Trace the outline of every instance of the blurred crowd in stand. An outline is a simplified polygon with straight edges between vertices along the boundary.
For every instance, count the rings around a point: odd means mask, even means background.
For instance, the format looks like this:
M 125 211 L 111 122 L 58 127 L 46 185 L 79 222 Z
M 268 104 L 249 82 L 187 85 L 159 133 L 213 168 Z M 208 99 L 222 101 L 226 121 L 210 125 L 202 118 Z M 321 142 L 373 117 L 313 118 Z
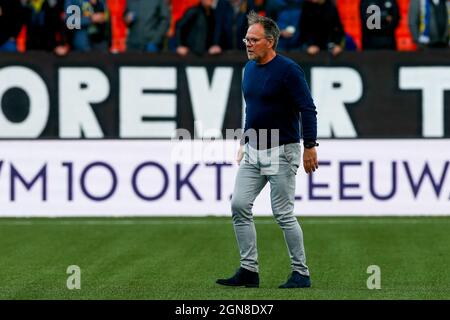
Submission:
M 397 50 L 396 32 L 401 19 L 398 0 L 358 0 L 361 38 L 359 48 L 356 39 L 345 30 L 337 4 L 340 0 L 115 0 L 124 4 L 120 16 L 121 22 L 126 28 L 126 50 L 155 53 L 172 51 L 184 57 L 189 54 L 202 55 L 217 55 L 228 50 L 245 50 L 243 40 L 247 27 L 246 15 L 252 10 L 275 20 L 280 28 L 281 34 L 278 51 L 304 51 L 312 55 L 325 50 L 336 56 L 343 51 L 388 49 Z M 59 55 L 64 55 L 68 52 L 111 51 L 112 37 L 111 0 L 0 0 L 0 52 L 17 52 L 20 36 L 24 41 L 23 50 L 37 50 L 52 51 Z M 409 0 L 408 12 L 406 17 L 411 37 L 418 49 L 449 48 L 450 12 L 450 0 Z

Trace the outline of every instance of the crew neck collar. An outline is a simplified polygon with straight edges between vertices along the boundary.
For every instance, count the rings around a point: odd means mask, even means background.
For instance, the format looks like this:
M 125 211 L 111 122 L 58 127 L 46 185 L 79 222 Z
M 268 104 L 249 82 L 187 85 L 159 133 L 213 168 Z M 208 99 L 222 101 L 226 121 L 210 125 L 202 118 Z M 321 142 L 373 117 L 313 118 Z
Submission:
M 255 62 L 258 67 L 262 67 L 266 66 L 270 64 L 276 59 L 277 59 L 278 55 L 279 54 L 275 54 L 275 56 L 269 61 L 263 64 L 258 64 L 260 63 Z

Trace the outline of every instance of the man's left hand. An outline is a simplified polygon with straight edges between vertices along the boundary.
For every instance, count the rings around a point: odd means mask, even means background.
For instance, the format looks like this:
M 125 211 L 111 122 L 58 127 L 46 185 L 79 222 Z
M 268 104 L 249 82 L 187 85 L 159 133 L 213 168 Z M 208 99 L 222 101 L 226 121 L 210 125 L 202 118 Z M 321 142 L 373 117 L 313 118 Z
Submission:
M 303 154 L 303 166 L 306 173 L 309 174 L 315 171 L 318 167 L 317 152 L 315 147 L 311 148 L 305 148 Z

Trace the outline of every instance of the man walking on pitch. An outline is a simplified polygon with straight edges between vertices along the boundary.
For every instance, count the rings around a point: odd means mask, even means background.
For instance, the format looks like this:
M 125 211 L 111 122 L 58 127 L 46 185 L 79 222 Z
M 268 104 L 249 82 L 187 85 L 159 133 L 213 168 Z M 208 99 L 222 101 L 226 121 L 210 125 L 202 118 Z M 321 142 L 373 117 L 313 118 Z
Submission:
M 240 267 L 232 278 L 216 280 L 218 284 L 229 286 L 259 287 L 259 270 L 255 227 L 251 210 L 255 199 L 269 181 L 271 189 L 271 204 L 274 217 L 283 231 L 291 262 L 292 273 L 286 282 L 278 287 L 283 288 L 299 288 L 311 286 L 309 270 L 307 266 L 302 231 L 294 214 L 295 188 L 295 178 L 300 162 L 300 142 L 301 130 L 304 145 L 303 164 L 305 172 L 309 174 L 318 169 L 318 163 L 316 150 L 317 120 L 317 112 L 302 70 L 295 62 L 276 53 L 276 47 L 280 34 L 280 30 L 274 21 L 251 12 L 248 16 L 249 27 L 244 41 L 250 61 L 246 64 L 242 86 L 246 105 L 246 114 L 244 134 L 237 157 L 239 167 L 231 203 L 233 224 L 240 253 Z

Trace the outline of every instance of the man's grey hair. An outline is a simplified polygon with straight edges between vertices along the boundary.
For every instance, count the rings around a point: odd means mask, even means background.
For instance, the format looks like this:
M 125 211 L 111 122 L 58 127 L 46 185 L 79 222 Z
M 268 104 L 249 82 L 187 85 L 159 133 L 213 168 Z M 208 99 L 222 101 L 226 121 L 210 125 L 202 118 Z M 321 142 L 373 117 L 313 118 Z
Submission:
M 255 24 L 259 24 L 263 26 L 265 33 L 266 38 L 271 39 L 273 39 L 274 43 L 273 48 L 275 50 L 277 46 L 279 40 L 280 34 L 280 30 L 275 21 L 267 17 L 262 16 L 258 15 L 255 11 L 252 10 L 247 16 L 248 21 L 248 25 L 249 27 Z

